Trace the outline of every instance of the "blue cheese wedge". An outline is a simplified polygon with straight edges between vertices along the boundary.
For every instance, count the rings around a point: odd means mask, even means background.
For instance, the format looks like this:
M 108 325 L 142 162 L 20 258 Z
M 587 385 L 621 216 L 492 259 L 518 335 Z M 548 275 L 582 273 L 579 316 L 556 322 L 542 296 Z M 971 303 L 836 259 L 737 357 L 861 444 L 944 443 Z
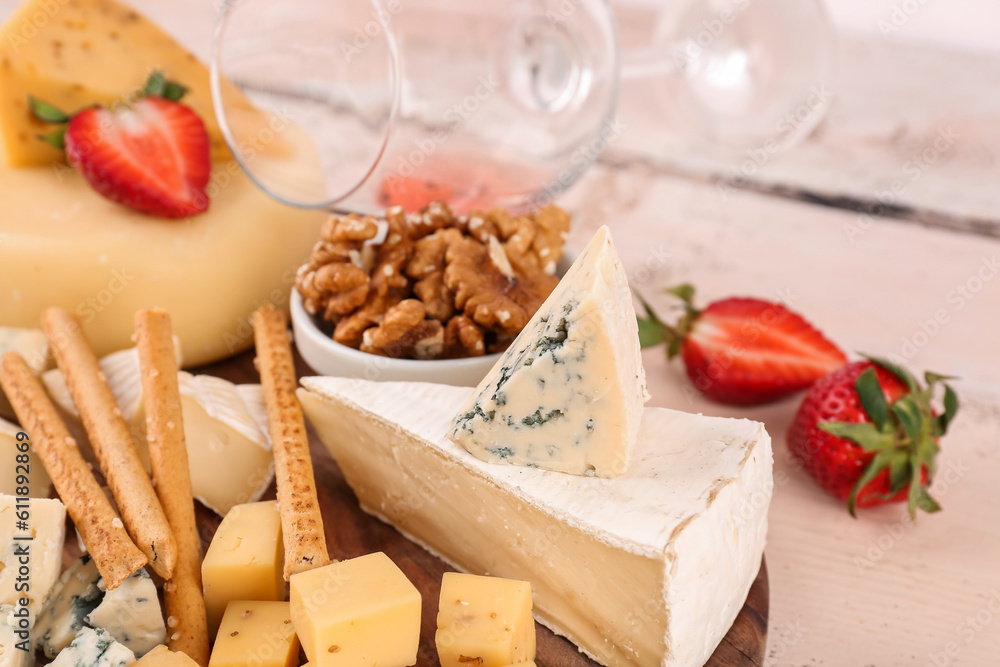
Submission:
M 17 620 L 13 615 L 14 608 L 6 605 L 0 605 L 0 667 L 32 667 L 35 662 L 35 657 L 30 645 L 30 640 L 25 639 L 23 635 L 18 634 L 19 628 Z
M 155 585 L 145 569 L 140 569 L 113 590 L 106 591 L 101 602 L 85 619 L 88 625 L 106 631 L 118 642 L 139 657 L 166 641 L 166 629 Z M 98 587 L 105 588 L 102 580 Z
M 444 436 L 455 412 L 469 397 L 469 389 L 418 383 L 385 383 L 332 377 L 304 378 L 298 394 L 306 414 L 366 510 L 463 571 L 531 582 L 536 619 L 576 643 L 588 655 L 604 665 L 686 667 L 704 664 L 736 618 L 761 564 L 773 483 L 771 442 L 762 424 L 750 421 L 707 417 L 660 408 L 644 408 L 631 464 L 623 475 L 613 478 L 585 477 L 526 467 L 493 465 L 474 456 Z
M 51 667 L 126 667 L 135 661 L 135 656 L 130 650 L 118 642 L 107 632 L 99 629 L 83 628 L 69 647 L 60 652 L 54 661 L 50 663 Z
M 0 605 L 19 606 L 20 598 L 27 598 L 32 624 L 40 611 L 46 598 L 58 579 L 62 568 L 62 552 L 64 543 L 66 509 L 59 500 L 31 498 L 26 500 L 0 494 Z M 22 564 L 29 569 L 30 590 L 21 592 L 18 579 L 21 575 Z
M 38 649 L 48 657 L 53 658 L 70 645 L 77 634 L 83 629 L 85 619 L 100 603 L 104 596 L 104 591 L 100 588 L 101 578 L 94 561 L 89 555 L 84 554 L 73 563 L 63 574 L 53 589 L 36 621 L 33 637 Z
M 612 477 L 622 475 L 627 469 L 647 396 L 636 319 L 627 279 L 607 228 L 602 227 L 514 342 L 457 413 L 449 437 L 483 461 L 541 468 L 573 474 Z

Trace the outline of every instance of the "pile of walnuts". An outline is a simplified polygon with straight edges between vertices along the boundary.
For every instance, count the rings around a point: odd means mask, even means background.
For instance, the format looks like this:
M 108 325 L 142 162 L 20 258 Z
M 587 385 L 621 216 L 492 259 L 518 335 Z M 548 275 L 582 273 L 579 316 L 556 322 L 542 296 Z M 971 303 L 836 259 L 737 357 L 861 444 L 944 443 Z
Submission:
M 299 269 L 295 284 L 309 313 L 333 324 L 333 340 L 361 351 L 394 358 L 439 359 L 470 357 L 501 351 L 510 344 L 558 283 L 555 273 L 571 218 L 561 209 L 551 204 L 525 216 L 512 216 L 500 209 L 458 217 L 444 203 L 436 202 L 409 216 L 398 207 L 387 210 L 384 223 L 371 216 L 330 217 L 324 224 L 309 262 Z

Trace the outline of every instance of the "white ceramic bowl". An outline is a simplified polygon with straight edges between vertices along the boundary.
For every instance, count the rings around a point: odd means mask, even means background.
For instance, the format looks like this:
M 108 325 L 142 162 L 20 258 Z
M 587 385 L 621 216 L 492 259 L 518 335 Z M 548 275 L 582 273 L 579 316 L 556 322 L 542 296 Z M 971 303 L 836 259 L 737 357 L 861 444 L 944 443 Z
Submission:
M 460 386 L 476 386 L 501 357 L 500 353 L 463 359 L 433 360 L 393 359 L 363 352 L 335 342 L 317 326 L 316 321 L 304 308 L 300 294 L 293 287 L 290 304 L 292 321 L 296 345 L 304 360 L 317 372 L 324 375 L 350 377 L 381 381 L 408 381 L 427 382 Z
M 477 386 L 501 357 L 502 353 L 460 359 L 436 360 L 395 359 L 366 353 L 337 343 L 319 328 L 316 318 L 305 311 L 300 293 L 293 287 L 291 291 L 290 307 L 295 341 L 302 358 L 321 375 L 359 378 L 377 381 L 403 381 L 426 382 L 458 386 Z M 572 248 L 565 247 L 556 272 L 559 277 L 564 276 L 578 255 Z

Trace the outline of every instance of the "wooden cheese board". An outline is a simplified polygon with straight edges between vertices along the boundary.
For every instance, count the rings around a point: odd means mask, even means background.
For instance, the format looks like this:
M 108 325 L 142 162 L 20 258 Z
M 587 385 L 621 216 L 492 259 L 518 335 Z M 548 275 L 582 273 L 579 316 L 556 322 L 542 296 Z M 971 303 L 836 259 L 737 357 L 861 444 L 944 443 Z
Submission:
M 310 439 L 320 503 L 325 521 L 326 534 L 331 558 L 347 559 L 375 551 L 384 551 L 403 571 L 421 592 L 423 599 L 421 637 L 416 667 L 435 667 L 438 663 L 434 639 L 438 600 L 442 575 L 452 568 L 387 525 L 363 512 L 335 462 L 311 431 Z M 766 644 L 769 592 L 766 564 L 762 562 L 759 573 L 736 621 L 705 667 L 760 667 L 763 663 Z M 541 667 L 588 667 L 596 664 L 577 650 L 576 645 L 537 624 L 537 664 Z M 247 352 L 229 360 L 197 369 L 192 372 L 211 374 L 236 383 L 258 383 L 259 377 L 253 365 L 253 352 Z M 207 549 L 221 518 L 198 504 L 198 522 L 203 548 Z M 75 539 L 68 539 L 64 556 L 64 567 L 80 554 Z M 297 356 L 296 364 L 299 377 L 316 374 Z M 275 498 L 273 483 L 264 498 Z

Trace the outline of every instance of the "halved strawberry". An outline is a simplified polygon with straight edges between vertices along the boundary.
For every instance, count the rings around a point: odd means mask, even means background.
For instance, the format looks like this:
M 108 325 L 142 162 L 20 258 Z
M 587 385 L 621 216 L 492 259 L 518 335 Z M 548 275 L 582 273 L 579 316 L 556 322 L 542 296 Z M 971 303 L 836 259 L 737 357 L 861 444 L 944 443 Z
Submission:
M 670 359 L 680 354 L 691 382 L 706 396 L 721 403 L 746 405 L 766 403 L 807 388 L 818 379 L 847 361 L 846 355 L 802 317 L 781 304 L 754 298 L 730 298 L 715 302 L 700 310 L 692 305 L 694 290 L 689 284 L 666 290 L 681 299 L 685 313 L 673 327 L 663 323 L 644 301 L 647 318 L 639 318 L 640 340 L 643 347 L 666 342 Z
M 138 211 L 162 217 L 181 218 L 204 212 L 210 206 L 206 190 L 210 176 L 209 139 L 203 120 L 190 108 L 178 102 L 187 90 L 179 84 L 165 80 L 161 72 L 153 72 L 135 102 L 110 109 L 99 107 L 86 108 L 74 114 L 67 114 L 39 99 L 29 98 L 31 112 L 42 122 L 66 126 L 39 138 L 65 151 L 70 164 L 77 168 L 92 187 L 104 197 Z

